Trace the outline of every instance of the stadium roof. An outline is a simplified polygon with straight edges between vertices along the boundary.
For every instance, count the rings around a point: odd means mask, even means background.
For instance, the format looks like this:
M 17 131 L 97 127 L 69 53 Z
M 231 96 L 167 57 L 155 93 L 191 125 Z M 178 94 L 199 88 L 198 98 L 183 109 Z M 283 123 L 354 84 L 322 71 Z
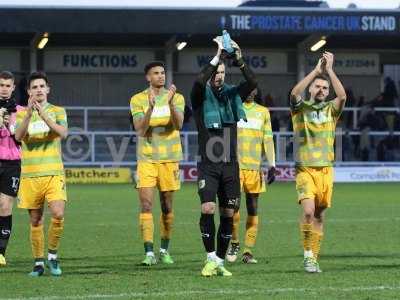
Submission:
M 191 46 L 199 47 L 210 46 L 210 38 L 220 33 L 222 28 L 227 29 L 235 38 L 240 37 L 241 45 L 268 48 L 292 48 L 311 34 L 327 35 L 330 48 L 400 48 L 400 10 L 351 10 L 319 8 L 284 8 L 274 7 L 206 9 L 168 8 L 133 8 L 109 7 L 105 8 L 81 7 L 2 7 L 0 9 L 0 42 L 3 47 L 14 46 L 28 47 L 35 33 L 49 32 L 52 36 L 48 45 L 53 47 L 80 46 L 135 46 L 162 47 L 173 36 L 188 40 Z

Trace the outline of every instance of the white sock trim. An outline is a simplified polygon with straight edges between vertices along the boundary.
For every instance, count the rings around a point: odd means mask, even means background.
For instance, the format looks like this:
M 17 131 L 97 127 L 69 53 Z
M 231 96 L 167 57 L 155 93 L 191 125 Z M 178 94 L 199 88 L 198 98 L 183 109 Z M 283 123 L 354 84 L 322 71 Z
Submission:
M 224 261 L 225 260 L 221 258 L 220 259 L 217 255 L 215 260 L 218 265 L 223 265 Z
M 312 250 L 308 250 L 304 251 L 304 258 L 313 257 L 313 254 Z
M 215 262 L 216 258 L 216 252 L 214 251 L 212 252 L 208 252 L 207 255 L 207 259 L 210 260 L 214 260 Z
M 57 254 L 49 253 L 48 254 L 48 260 L 56 260 L 57 258 Z

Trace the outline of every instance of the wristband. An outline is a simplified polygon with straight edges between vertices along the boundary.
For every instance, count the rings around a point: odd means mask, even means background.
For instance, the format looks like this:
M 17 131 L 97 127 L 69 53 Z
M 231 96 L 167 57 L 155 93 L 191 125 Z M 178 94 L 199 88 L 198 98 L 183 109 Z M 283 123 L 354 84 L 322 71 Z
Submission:
M 210 62 L 211 65 L 216 66 L 218 65 L 219 61 L 219 57 L 217 56 L 215 56 Z

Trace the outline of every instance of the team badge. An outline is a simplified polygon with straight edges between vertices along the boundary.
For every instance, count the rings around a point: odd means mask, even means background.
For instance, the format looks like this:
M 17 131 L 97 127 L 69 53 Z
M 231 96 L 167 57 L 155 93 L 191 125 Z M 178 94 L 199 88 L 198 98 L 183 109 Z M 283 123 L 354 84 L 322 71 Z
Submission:
M 199 189 L 203 189 L 205 186 L 205 179 L 201 179 L 203 180 L 199 180 L 198 185 Z

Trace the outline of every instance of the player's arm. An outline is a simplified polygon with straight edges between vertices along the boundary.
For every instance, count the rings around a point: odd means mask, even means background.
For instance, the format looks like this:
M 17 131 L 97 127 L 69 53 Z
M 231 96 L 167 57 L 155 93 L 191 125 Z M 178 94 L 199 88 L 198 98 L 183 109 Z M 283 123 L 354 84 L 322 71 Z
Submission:
M 136 131 L 139 136 L 144 137 L 146 134 L 150 126 L 150 122 L 155 103 L 155 96 L 153 92 L 150 87 L 149 91 L 148 98 L 149 103 L 148 108 L 144 114 L 143 115 L 143 111 L 138 111 L 138 107 L 135 107 L 135 103 L 133 103 L 132 113 L 133 117 L 133 124 Z M 139 117 L 135 116 L 138 115 Z M 142 116 L 139 115 L 142 114 Z
M 53 121 L 47 114 L 44 110 L 43 108 L 38 102 L 34 101 L 33 103 L 33 107 L 37 110 L 39 115 L 42 119 L 48 126 L 48 127 L 60 137 L 63 139 L 67 137 L 68 135 L 68 128 L 66 124 L 66 122 L 65 111 L 64 111 L 59 114 L 64 115 L 59 117 L 56 113 L 56 121 Z M 60 120 L 64 120 L 62 123 L 58 121 Z
M 25 110 L 26 112 L 22 118 L 21 119 L 21 114 L 17 113 L 16 122 L 15 139 L 19 142 L 21 142 L 27 134 L 30 121 L 32 116 L 33 110 L 33 99 L 29 98 L 28 100 L 28 104 Z
M 267 112 L 264 125 L 264 135 L 263 142 L 264 150 L 268 165 L 268 173 L 267 180 L 268 184 L 271 184 L 275 179 L 276 166 L 275 157 L 275 149 L 274 145 L 272 128 L 270 118 L 269 112 L 267 110 Z
M 335 73 L 333 69 L 334 56 L 333 54 L 329 52 L 324 52 L 323 56 L 326 61 L 326 71 L 331 81 L 331 83 L 335 92 L 336 96 L 337 97 L 333 100 L 333 104 L 337 113 L 340 114 L 343 109 L 345 105 L 346 99 L 347 98 L 345 90 L 342 84 Z
M 6 121 L 5 120 L 6 110 L 7 112 L 6 108 L 0 108 L 0 128 L 1 132 L 4 128 L 5 129 L 6 126 L 5 125 Z
M 176 86 L 172 84 L 168 91 L 168 102 L 170 110 L 171 116 L 171 121 L 175 129 L 179 130 L 181 129 L 183 125 L 184 115 L 183 113 L 184 105 L 182 102 L 182 97 L 178 95 L 175 98 L 176 92 Z M 182 104 L 183 104 L 183 108 L 182 109 Z
M 299 82 L 296 85 L 292 90 L 290 94 L 290 105 L 293 109 L 297 107 L 301 104 L 302 100 L 302 96 L 307 87 L 308 87 L 315 78 L 317 76 L 321 74 L 322 74 L 322 57 L 318 62 L 317 66 L 303 79 Z
M 217 39 L 212 40 L 217 43 L 218 47 L 217 52 L 213 59 L 203 68 L 197 77 L 194 83 L 191 93 L 191 101 L 193 110 L 198 109 L 202 104 L 204 100 L 204 94 L 207 82 L 210 79 L 217 69 L 220 59 L 223 47 L 221 41 Z
M 235 50 L 235 55 L 233 63 L 233 65 L 239 67 L 240 70 L 245 80 L 245 81 L 238 85 L 238 92 L 242 100 L 242 101 L 246 100 L 249 95 L 257 86 L 256 76 L 255 75 L 252 70 L 248 67 L 243 59 L 241 50 L 238 44 L 234 42 L 233 41 L 233 46 Z

